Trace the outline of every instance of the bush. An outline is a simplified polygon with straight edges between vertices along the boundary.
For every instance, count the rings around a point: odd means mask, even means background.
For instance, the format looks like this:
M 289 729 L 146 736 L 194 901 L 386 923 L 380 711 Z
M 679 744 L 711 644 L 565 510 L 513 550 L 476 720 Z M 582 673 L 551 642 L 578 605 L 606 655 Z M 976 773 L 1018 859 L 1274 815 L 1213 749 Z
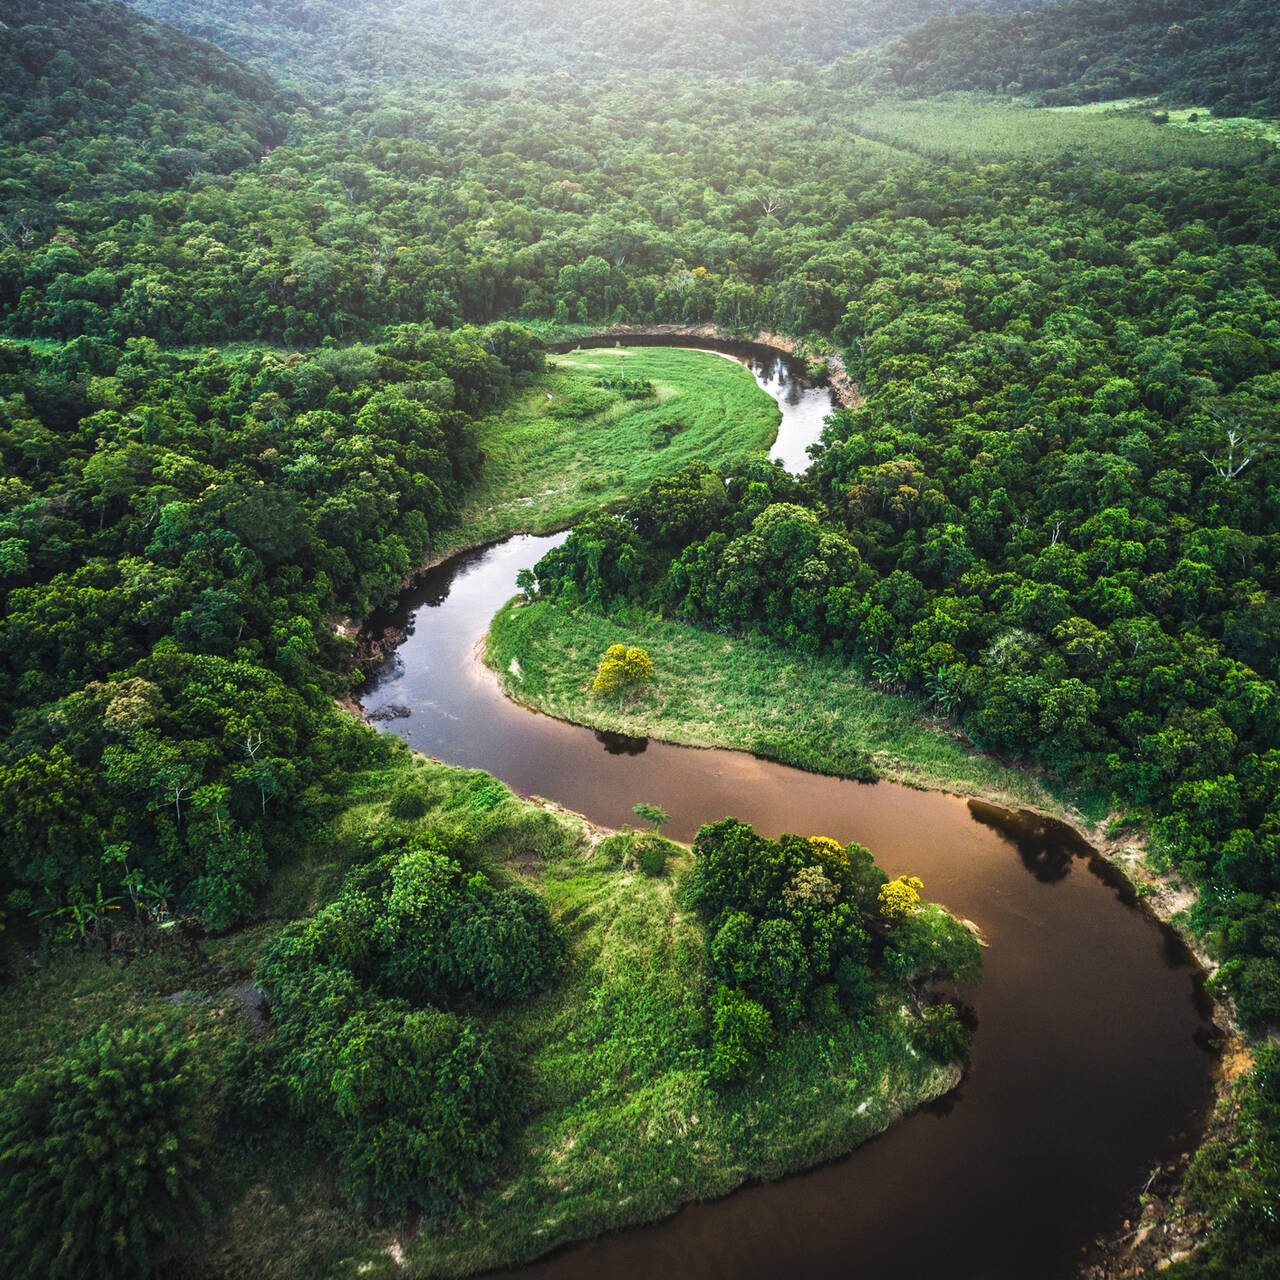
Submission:
M 609 694 L 620 693 L 652 678 L 655 671 L 646 650 L 617 644 L 610 646 L 600 664 L 592 687 L 594 692 Z
M 0 1101 L 0 1235 L 6 1242 L 7 1275 L 33 1280 L 138 1277 L 150 1275 L 149 1250 L 205 1206 L 195 1186 L 202 1155 L 210 1136 L 209 1075 L 193 1050 L 170 1025 L 117 1029 L 104 1025 L 61 1060 L 37 1068 L 20 1077 Z
M 950 1003 L 926 1008 L 914 1033 L 915 1042 L 922 1052 L 935 1062 L 944 1063 L 967 1059 L 971 1042 L 970 1032 L 961 1021 L 956 1009 Z
M 774 1040 L 772 1021 L 767 1010 L 740 990 L 721 986 L 713 997 L 710 1077 L 718 1083 L 729 1084 L 743 1080 L 762 1063 Z
M 824 984 L 815 988 L 810 997 L 809 1004 L 809 1016 L 816 1028 L 823 1029 L 834 1029 L 843 1022 L 843 1012 L 840 1001 L 840 988 L 834 984 Z
M 887 920 L 897 920 L 910 915 L 918 909 L 921 900 L 920 891 L 923 886 L 922 881 L 915 877 L 903 876 L 880 886 L 878 897 L 881 915 Z
M 638 861 L 641 872 L 647 876 L 656 877 L 663 875 L 666 869 L 667 861 L 668 842 L 661 840 L 645 841 L 640 850 Z
M 339 1141 L 342 1171 L 349 1188 L 361 1200 L 375 1200 L 398 1211 L 415 1206 L 431 1213 L 453 1209 L 463 1196 L 487 1180 L 500 1153 L 510 1122 L 520 1109 L 516 1062 L 505 1046 L 470 1023 L 436 1009 L 407 1012 L 396 1002 L 373 1002 L 342 1027 L 333 1075 L 326 1096 L 316 1099 L 314 1118 Z
M 519 886 L 480 899 L 472 898 L 457 914 L 449 929 L 449 943 L 453 956 L 453 974 L 459 986 L 471 988 L 480 998 L 493 1003 L 521 1000 L 544 988 L 565 960 L 563 934 L 551 919 L 543 899 L 529 889 Z
M 400 821 L 411 822 L 423 818 L 431 807 L 432 799 L 429 787 L 421 781 L 411 776 L 402 779 L 396 786 L 392 793 L 389 805 L 390 816 Z
M 468 870 L 456 859 L 471 852 L 466 843 L 432 833 L 399 842 L 350 876 L 342 894 L 311 918 L 288 925 L 268 946 L 258 967 L 257 980 L 271 998 L 276 1042 L 239 1053 L 233 1065 L 239 1076 L 255 1076 L 243 1089 L 247 1101 L 232 1113 L 240 1128 L 259 1114 L 268 1122 L 280 1110 L 311 1125 L 333 1144 L 349 1189 L 359 1200 L 438 1213 L 454 1208 L 461 1197 L 488 1179 L 523 1098 L 517 1063 L 500 1038 L 457 1010 L 477 1001 L 493 1004 L 523 999 L 544 988 L 564 962 L 564 939 L 539 895 L 522 886 L 497 890 L 482 871 Z M 450 1013 L 429 1006 L 431 1001 L 450 1003 Z

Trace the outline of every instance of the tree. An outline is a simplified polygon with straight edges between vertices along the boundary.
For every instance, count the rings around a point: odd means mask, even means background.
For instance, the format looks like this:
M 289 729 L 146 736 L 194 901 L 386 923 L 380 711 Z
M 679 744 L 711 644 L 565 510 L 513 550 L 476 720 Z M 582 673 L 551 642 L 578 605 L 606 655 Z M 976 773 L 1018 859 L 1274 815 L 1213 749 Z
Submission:
M 878 897 L 880 912 L 886 920 L 895 921 L 912 914 L 918 909 L 920 902 L 920 891 L 923 887 L 922 881 L 915 877 L 902 876 L 880 887 Z
M 594 692 L 608 694 L 620 693 L 652 678 L 654 672 L 652 663 L 646 651 L 642 649 L 618 644 L 610 646 L 600 664 L 592 687 Z
M 659 806 L 648 802 L 639 802 L 633 806 L 633 812 L 642 819 L 652 824 L 652 830 L 657 831 L 669 820 L 670 815 Z
M 710 1073 L 713 1080 L 723 1084 L 737 1083 L 746 1078 L 763 1060 L 774 1040 L 772 1021 L 767 1010 L 740 990 L 721 986 L 713 997 L 711 1057 Z
M 67 1055 L 23 1074 L 0 1100 L 0 1237 L 5 1238 L 8 1273 L 17 1280 L 76 1280 L 91 1275 L 116 1280 L 150 1275 L 149 1249 L 206 1207 L 197 1185 L 201 1159 L 211 1133 L 209 1075 L 196 1051 L 171 1024 L 158 1023 L 145 1027 L 101 1027 Z

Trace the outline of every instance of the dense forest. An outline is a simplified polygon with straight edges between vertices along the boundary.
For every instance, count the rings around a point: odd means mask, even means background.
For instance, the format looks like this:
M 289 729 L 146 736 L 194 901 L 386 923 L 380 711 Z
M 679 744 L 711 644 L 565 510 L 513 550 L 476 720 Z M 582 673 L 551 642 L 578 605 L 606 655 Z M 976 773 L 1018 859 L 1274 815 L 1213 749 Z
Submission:
M 137 0 L 134 8 L 217 44 L 249 62 L 269 64 L 280 74 L 324 95 L 338 85 L 403 82 L 421 76 L 450 79 L 529 74 L 571 74 L 590 79 L 633 73 L 705 71 L 734 74 L 746 67 L 822 64 L 847 51 L 871 47 L 935 15 L 1020 11 L 1038 0 L 911 0 L 887 6 L 872 0 L 785 0 L 762 8 L 745 0 L 711 4 L 665 0 L 642 6 L 611 0 L 581 10 L 549 0 L 512 0 L 497 7 L 478 0 L 413 0 L 404 4 L 371 6 L 359 0 L 327 0 L 309 4 L 239 3 L 234 0 Z
M 1063 105 L 1151 95 L 1209 108 L 1218 116 L 1276 115 L 1280 108 L 1280 15 L 1268 0 L 1072 0 L 1045 10 L 1006 15 L 941 17 L 921 25 L 879 55 L 886 81 L 914 95 L 963 90 L 1029 95 L 1044 105 Z
M 0 22 L 0 921 L 11 991 L 66 956 L 165 955 L 175 936 L 222 939 L 270 1004 L 274 1035 L 183 1039 L 174 1015 L 15 1047 L 16 1084 L 0 1100 L 0 1256 L 33 1275 L 148 1274 L 162 1240 L 193 1239 L 204 1193 L 197 1161 L 178 1159 L 117 1195 L 71 1151 L 90 1114 L 111 1149 L 255 1152 L 255 1131 L 321 1145 L 359 1209 L 453 1222 L 498 1174 L 536 1097 L 517 1059 L 521 1012 L 572 979 L 571 922 L 501 860 L 522 842 L 563 861 L 567 845 L 486 777 L 424 783 L 392 746 L 336 706 L 361 680 L 352 635 L 445 546 L 486 465 L 478 426 L 546 376 L 545 339 L 618 325 L 704 324 L 745 336 L 773 330 L 840 358 L 866 402 L 833 414 L 803 477 L 766 463 L 684 467 L 625 505 L 590 516 L 522 584 L 560 607 L 621 616 L 636 610 L 837 660 L 870 687 L 911 695 L 975 746 L 1101 796 L 1197 894 L 1186 923 L 1216 968 L 1211 986 L 1259 1049 L 1234 1102 L 1235 1143 L 1206 1146 L 1186 1192 L 1214 1233 L 1171 1277 L 1265 1276 L 1276 1262 L 1280 1067 L 1265 1043 L 1280 1019 L 1280 153 L 1268 141 L 1174 127 L 1159 107 L 1192 104 L 1225 116 L 1277 114 L 1276 17 L 1267 3 L 857 4 L 593 6 L 416 3 L 397 6 L 18 0 Z M 942 1066 L 965 1058 L 969 1033 L 930 984 L 972 977 L 978 948 L 961 925 L 876 869 L 871 851 L 798 835 L 771 842 L 737 823 L 703 829 L 679 901 L 701 930 L 687 1051 L 716 1098 L 845 1033 Z M 1160 101 L 1086 116 L 1037 109 L 1133 95 Z M 135 1111 L 102 1104 L 116 1078 L 137 1083 Z M 67 1221 L 63 1244 L 37 1225 Z

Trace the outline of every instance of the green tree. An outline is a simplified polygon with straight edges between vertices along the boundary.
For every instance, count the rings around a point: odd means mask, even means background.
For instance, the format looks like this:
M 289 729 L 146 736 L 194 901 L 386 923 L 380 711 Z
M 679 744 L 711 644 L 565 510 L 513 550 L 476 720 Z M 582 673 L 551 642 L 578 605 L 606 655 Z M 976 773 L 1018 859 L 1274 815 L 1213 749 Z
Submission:
M 158 1023 L 144 1027 L 101 1027 L 67 1055 L 23 1074 L 0 1099 L 0 1230 L 8 1271 L 17 1280 L 77 1280 L 90 1275 L 115 1280 L 151 1274 L 150 1249 L 206 1208 L 198 1183 L 203 1154 L 211 1136 L 210 1077 L 196 1050 L 173 1025 Z

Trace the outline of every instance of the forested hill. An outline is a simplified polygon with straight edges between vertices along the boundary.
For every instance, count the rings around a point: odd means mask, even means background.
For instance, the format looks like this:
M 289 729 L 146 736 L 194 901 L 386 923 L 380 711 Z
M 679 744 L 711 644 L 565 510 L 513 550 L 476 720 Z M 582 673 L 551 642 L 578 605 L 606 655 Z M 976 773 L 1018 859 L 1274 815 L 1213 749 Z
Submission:
M 63 197 L 86 198 L 177 186 L 195 172 L 225 173 L 255 160 L 283 135 L 283 117 L 292 103 L 267 77 L 236 62 L 225 52 L 139 15 L 114 0 L 6 0 L 0 22 L 0 213 L 15 222 L 40 221 L 39 211 Z
M 642 5 L 616 0 L 580 5 L 558 0 L 406 0 L 402 3 L 325 0 L 309 4 L 270 0 L 130 0 L 138 10 L 217 43 L 242 58 L 264 63 L 311 88 L 338 88 L 426 76 L 502 75 L 564 71 L 587 77 L 625 72 L 690 71 L 734 72 L 765 64 L 827 63 L 845 53 L 886 41 L 937 15 L 1021 11 L 1044 0 L 905 0 L 889 5 L 880 0 L 778 0 L 769 6 L 743 0 L 658 0 Z
M 880 58 L 885 82 L 920 96 L 955 90 L 1031 93 L 1047 106 L 1110 100 L 1136 94 L 1165 94 L 1184 103 L 1211 107 L 1217 115 L 1280 115 L 1280 8 L 1271 0 L 1072 0 L 1065 4 L 1019 14 L 939 17 L 909 32 Z

